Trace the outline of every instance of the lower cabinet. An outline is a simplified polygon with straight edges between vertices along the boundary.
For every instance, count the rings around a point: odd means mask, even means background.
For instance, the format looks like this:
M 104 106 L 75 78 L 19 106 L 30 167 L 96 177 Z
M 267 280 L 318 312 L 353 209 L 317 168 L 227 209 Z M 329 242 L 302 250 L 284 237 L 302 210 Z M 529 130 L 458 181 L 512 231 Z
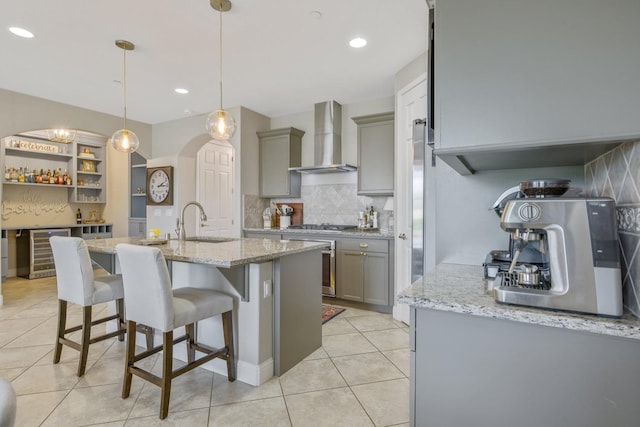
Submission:
M 389 305 L 389 244 L 387 240 L 352 239 L 341 239 L 337 241 L 338 251 L 338 257 L 339 285 L 337 291 L 338 297 L 342 299 L 381 305 Z
M 145 238 L 147 234 L 146 229 L 146 219 L 142 218 L 130 218 L 129 220 L 128 237 L 140 237 Z
M 245 231 L 244 234 L 246 238 L 251 238 L 266 239 L 264 238 L 275 240 L 281 240 L 282 237 L 281 234 L 277 234 L 269 232 L 265 232 L 263 233 L 250 231 L 252 232 Z

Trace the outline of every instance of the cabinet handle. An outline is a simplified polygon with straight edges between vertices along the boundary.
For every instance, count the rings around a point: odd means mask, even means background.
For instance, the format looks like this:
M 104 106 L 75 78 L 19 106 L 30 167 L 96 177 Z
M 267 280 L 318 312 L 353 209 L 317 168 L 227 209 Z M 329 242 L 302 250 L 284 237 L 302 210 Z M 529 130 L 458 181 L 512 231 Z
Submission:
M 405 234 L 406 233 L 401 233 L 398 237 L 400 238 L 398 239 L 406 240 L 407 238 Z
M 368 246 L 368 244 L 366 243 L 361 243 L 360 242 L 359 247 L 363 248 L 367 248 Z

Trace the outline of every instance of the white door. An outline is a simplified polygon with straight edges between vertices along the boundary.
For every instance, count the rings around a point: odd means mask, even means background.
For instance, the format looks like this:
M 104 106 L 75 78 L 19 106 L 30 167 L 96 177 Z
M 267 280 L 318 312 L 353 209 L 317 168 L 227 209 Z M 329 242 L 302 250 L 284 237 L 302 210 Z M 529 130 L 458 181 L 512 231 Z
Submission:
M 204 208 L 208 218 L 206 225 L 200 226 L 199 215 L 196 220 L 197 227 L 197 235 L 231 237 L 233 222 L 233 173 L 234 149 L 229 143 L 212 141 L 204 145 L 197 154 L 197 200 Z
M 411 264 L 412 260 L 411 243 L 413 214 L 412 205 L 412 177 L 413 146 L 412 142 L 413 120 L 418 119 L 425 119 L 427 110 L 427 86 L 426 75 L 423 75 L 398 91 L 396 99 L 396 160 L 395 171 L 396 175 L 395 204 L 395 245 L 396 249 L 395 264 L 395 295 L 411 285 Z M 393 318 L 409 324 L 409 307 L 405 304 L 395 304 L 393 310 Z

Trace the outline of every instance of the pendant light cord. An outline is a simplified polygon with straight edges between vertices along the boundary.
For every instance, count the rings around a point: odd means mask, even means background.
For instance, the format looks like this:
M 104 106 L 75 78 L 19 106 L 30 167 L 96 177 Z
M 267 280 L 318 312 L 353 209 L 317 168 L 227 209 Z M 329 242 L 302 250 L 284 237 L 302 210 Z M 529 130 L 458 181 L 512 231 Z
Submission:
M 219 69 L 220 92 L 220 110 L 223 110 L 223 103 L 222 80 L 222 65 L 223 51 L 222 53 L 223 46 L 223 42 L 222 37 L 223 39 L 222 26 L 222 17 L 223 13 L 221 9 L 219 12 L 219 50 L 220 54 Z M 222 10 L 222 5 L 221 8 Z
M 127 100 L 126 79 L 126 49 L 123 49 L 123 88 L 124 110 L 124 124 L 123 129 L 127 130 L 126 129 L 126 119 L 127 115 L 126 112 Z

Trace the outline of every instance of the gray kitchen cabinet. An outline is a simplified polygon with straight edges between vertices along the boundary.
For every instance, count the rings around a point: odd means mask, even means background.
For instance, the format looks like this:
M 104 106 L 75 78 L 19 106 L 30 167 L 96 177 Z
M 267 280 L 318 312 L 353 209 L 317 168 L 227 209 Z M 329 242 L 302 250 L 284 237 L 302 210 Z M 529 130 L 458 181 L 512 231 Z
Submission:
M 305 132 L 294 127 L 285 128 L 261 132 L 257 132 L 259 139 L 259 195 L 264 198 L 283 197 L 300 197 L 301 175 L 297 172 L 289 171 L 289 167 L 301 167 L 301 149 L 302 137 Z
M 355 117 L 351 118 L 357 124 L 358 170 L 358 194 L 369 195 L 392 195 L 394 191 L 394 112 Z
M 342 299 L 380 305 L 389 305 L 389 293 L 390 284 L 389 271 L 389 241 L 385 240 L 359 239 L 340 239 L 337 241 L 338 263 L 337 268 L 340 279 L 337 288 L 338 297 Z
M 636 426 L 640 417 L 640 407 L 636 399 L 640 391 L 640 372 L 638 368 L 639 340 L 459 313 L 412 307 L 410 326 L 410 426 L 457 426 L 498 427 L 576 426 L 585 427 L 616 426 Z
M 640 134 L 640 87 L 637 74 L 640 64 L 636 38 L 640 1 L 617 2 L 615 7 L 598 0 L 565 0 L 555 3 L 551 14 L 546 3 L 523 0 L 500 2 L 489 0 L 448 0 L 437 4 L 435 11 L 435 134 L 436 153 L 459 172 L 509 168 L 581 165 L 612 148 L 620 140 L 637 139 Z

